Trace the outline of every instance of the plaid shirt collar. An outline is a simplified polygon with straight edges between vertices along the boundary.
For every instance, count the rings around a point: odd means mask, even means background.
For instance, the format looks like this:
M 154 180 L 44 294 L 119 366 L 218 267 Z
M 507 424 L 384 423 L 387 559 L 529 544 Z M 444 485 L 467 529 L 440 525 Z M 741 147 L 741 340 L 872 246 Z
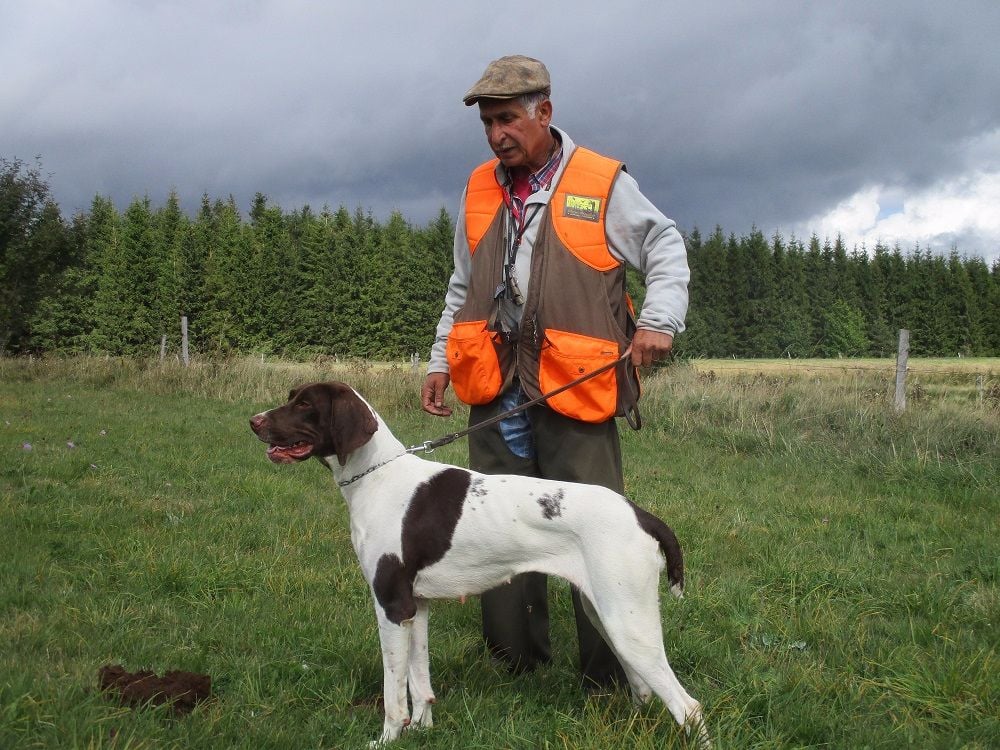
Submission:
M 532 194 L 549 186 L 561 162 L 563 152 L 561 144 L 559 144 L 551 157 L 545 165 L 539 171 L 529 175 L 529 182 Z
M 536 172 L 528 175 L 528 181 L 530 189 L 529 195 L 547 188 L 550 184 L 562 161 L 563 149 L 561 142 L 556 135 L 557 147 L 550 158 L 542 168 Z M 524 202 L 513 192 L 513 179 L 508 171 L 504 185 L 505 201 L 519 227 L 522 223 L 524 218 Z

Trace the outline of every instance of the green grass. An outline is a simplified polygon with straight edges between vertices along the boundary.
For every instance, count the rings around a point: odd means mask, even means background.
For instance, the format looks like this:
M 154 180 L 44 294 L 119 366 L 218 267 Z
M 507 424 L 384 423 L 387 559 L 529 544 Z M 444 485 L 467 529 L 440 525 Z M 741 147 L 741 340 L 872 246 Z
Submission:
M 295 468 L 271 465 L 246 425 L 250 414 L 280 401 L 294 383 L 335 376 L 357 385 L 408 445 L 461 429 L 462 411 L 446 421 L 425 416 L 416 405 L 420 378 L 407 368 L 231 362 L 181 368 L 120 360 L 0 361 L 0 748 L 361 748 L 380 731 L 381 668 L 372 603 L 353 557 L 345 508 L 329 477 L 315 461 Z M 890 409 L 888 379 L 876 373 L 755 372 L 710 377 L 699 367 L 672 367 L 648 379 L 643 401 L 646 426 L 641 433 L 623 432 L 628 494 L 672 524 L 685 550 L 688 584 L 685 600 L 662 597 L 669 660 L 683 683 L 702 703 L 717 748 L 985 748 L 997 746 L 1000 621 L 1000 411 L 995 401 L 948 395 L 948 372 L 929 382 L 937 390 L 899 416 Z M 637 712 L 624 694 L 587 697 L 578 689 L 568 589 L 552 585 L 554 664 L 518 679 L 492 665 L 480 642 L 477 601 L 434 603 L 431 622 L 432 673 L 438 698 L 433 729 L 403 738 L 400 748 L 642 748 L 691 746 L 657 701 Z M 162 710 L 118 708 L 96 692 L 97 669 L 108 662 L 155 670 L 184 669 L 212 674 L 215 699 L 183 719 Z M 465 445 L 442 448 L 433 458 L 463 464 Z

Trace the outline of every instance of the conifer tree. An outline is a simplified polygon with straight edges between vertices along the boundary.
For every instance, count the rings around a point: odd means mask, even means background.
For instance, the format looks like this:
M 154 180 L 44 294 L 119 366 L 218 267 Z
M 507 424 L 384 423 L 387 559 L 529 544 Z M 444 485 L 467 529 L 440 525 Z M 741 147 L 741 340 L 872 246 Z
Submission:
M 119 291 L 118 317 L 122 328 L 124 354 L 152 354 L 158 350 L 160 337 L 164 333 L 160 279 L 165 266 L 165 254 L 153 220 L 150 199 L 146 197 L 132 201 L 122 218 L 120 237 L 121 263 L 115 270 L 120 275 L 109 282 Z
M 368 290 L 371 302 L 371 324 L 368 348 L 384 347 L 385 351 L 394 357 L 402 356 L 409 350 L 413 350 L 417 345 L 413 340 L 421 319 L 419 312 L 414 305 L 414 291 L 421 270 L 414 264 L 416 249 L 412 241 L 413 233 L 400 213 L 393 211 L 388 222 L 376 235 L 376 250 Z
M 868 348 L 868 341 L 865 332 L 865 319 L 860 310 L 843 299 L 837 299 L 823 314 L 824 319 L 823 336 L 820 348 L 820 354 L 825 357 L 856 357 L 866 355 Z
M 703 322 L 710 334 L 711 349 L 705 353 L 709 356 L 724 357 L 737 353 L 737 345 L 732 316 L 729 312 L 731 305 L 727 256 L 728 244 L 721 227 L 717 226 L 699 254 L 699 262 L 702 293 L 705 302 L 700 303 Z
M 57 273 L 45 297 L 41 299 L 31 320 L 30 349 L 43 352 L 82 353 L 88 351 L 86 336 L 93 328 L 89 315 L 94 288 L 93 283 L 93 274 L 89 272 L 85 256 L 87 217 L 81 213 L 76 215 L 68 232 L 63 270 Z
M 422 359 L 427 358 L 434 339 L 436 326 L 441 314 L 453 263 L 454 227 L 447 211 L 442 209 L 435 220 L 415 235 L 414 256 L 412 263 L 415 283 L 410 295 L 410 303 L 414 309 L 413 321 L 406 340 L 403 354 L 417 352 Z
M 889 250 L 879 243 L 875 248 L 871 259 L 863 247 L 852 255 L 855 281 L 858 292 L 859 306 L 865 318 L 865 333 L 869 343 L 869 353 L 874 356 L 883 357 L 890 356 L 896 349 L 896 336 L 889 322 L 887 290 L 887 279 L 885 275 L 885 255 Z
M 991 356 L 1000 356 L 1000 260 L 996 260 L 991 267 L 989 293 L 984 305 L 985 332 L 986 350 Z
M 172 324 L 178 326 L 182 317 L 187 317 L 189 328 L 189 339 L 193 341 L 197 338 L 191 334 L 192 324 L 196 327 L 201 318 L 206 307 L 203 282 L 205 275 L 205 266 L 208 253 L 207 245 L 199 240 L 199 229 L 197 224 L 184 215 L 179 225 L 179 241 L 175 240 L 170 246 L 172 254 L 171 263 L 174 279 L 176 284 Z
M 305 334 L 294 326 L 295 308 L 300 304 L 305 287 L 309 282 L 302 279 L 298 271 L 298 259 L 284 215 L 279 206 L 269 206 L 264 196 L 258 192 L 251 213 L 251 223 L 246 229 L 249 256 L 243 273 L 246 283 L 244 294 L 237 313 L 243 328 L 242 346 L 256 350 L 288 352 L 298 348 L 297 340 L 305 339 Z M 301 225 L 311 221 L 312 211 L 307 206 L 302 209 L 301 216 L 292 220 Z
M 210 205 L 205 197 L 197 222 L 199 242 L 205 243 L 207 252 L 204 282 L 205 309 L 199 322 L 200 336 L 209 352 L 227 353 L 249 349 L 244 322 L 244 309 L 253 302 L 247 298 L 248 283 L 247 274 L 249 251 L 239 212 L 232 198 L 227 202 L 219 200 Z
M 915 356 L 927 356 L 933 352 L 940 341 L 938 334 L 938 322 L 934 319 L 937 296 L 933 290 L 932 269 L 933 258 L 928 251 L 921 250 L 918 246 L 912 254 L 907 257 L 904 283 L 902 311 L 907 324 L 900 327 L 910 329 L 910 353 Z
M 970 335 L 972 352 L 982 356 L 995 356 L 996 353 L 990 342 L 990 327 L 1000 329 L 1000 316 L 990 317 L 990 302 L 992 287 L 989 270 L 984 260 L 978 257 L 971 257 L 965 263 L 971 288 L 970 309 Z
M 736 324 L 744 330 L 746 356 L 763 357 L 773 357 L 779 354 L 779 332 L 780 320 L 777 314 L 781 307 L 776 286 L 774 256 L 762 232 L 754 226 L 749 236 L 742 238 L 740 244 L 744 246 L 743 261 L 746 265 L 748 285 L 747 289 L 748 297 L 744 310 L 745 318 Z
M 943 322 L 941 333 L 941 350 L 950 356 L 959 355 L 968 356 L 972 354 L 974 341 L 973 324 L 974 313 L 973 288 L 968 272 L 959 255 L 957 249 L 953 248 L 947 259 L 939 258 L 936 267 L 940 302 L 938 306 Z
M 787 248 L 778 234 L 772 239 L 777 295 L 776 308 L 773 312 L 778 321 L 776 347 L 778 356 L 799 358 L 813 355 L 813 335 L 810 312 L 810 298 L 805 274 L 804 251 L 801 244 L 793 238 Z
M 319 217 L 311 214 L 298 225 L 292 236 L 298 235 L 299 259 L 298 269 L 299 279 L 298 284 L 302 290 L 299 300 L 292 313 L 298 335 L 298 344 L 302 349 L 303 354 L 335 354 L 341 352 L 337 329 L 339 325 L 343 300 L 348 291 L 341 278 L 342 265 L 335 239 L 335 215 L 325 208 Z
M 64 267 L 67 241 L 66 232 L 58 207 L 49 195 L 49 186 L 41 177 L 39 165 L 28 169 L 21 161 L 0 159 L 0 356 L 8 350 L 18 351 L 27 346 L 30 333 L 28 325 L 39 303 Z
M 94 294 L 88 317 L 93 321 L 93 328 L 87 337 L 91 351 L 108 354 L 122 354 L 125 350 L 125 341 L 121 319 L 121 300 L 125 298 L 124 279 L 127 271 L 119 240 L 120 218 L 110 199 L 95 195 L 87 225 L 86 254 L 93 278 Z
M 380 257 L 380 228 L 371 215 L 358 208 L 355 212 L 347 238 L 354 245 L 351 249 L 352 292 L 350 300 L 350 327 L 352 337 L 348 344 L 348 353 L 354 356 L 369 357 L 380 351 L 382 345 L 380 337 L 386 324 L 383 313 L 384 308 L 382 296 L 384 291 L 379 284 L 389 277 L 394 284 L 405 283 L 405 279 L 399 275 L 391 275 L 384 272 L 385 258 Z
M 898 333 L 899 329 L 909 329 L 906 306 L 906 299 L 909 275 L 907 262 L 899 246 L 895 245 L 891 251 L 880 245 L 876 247 L 875 262 L 884 281 L 884 303 L 885 319 L 891 335 L 889 343 L 891 352 L 895 352 Z

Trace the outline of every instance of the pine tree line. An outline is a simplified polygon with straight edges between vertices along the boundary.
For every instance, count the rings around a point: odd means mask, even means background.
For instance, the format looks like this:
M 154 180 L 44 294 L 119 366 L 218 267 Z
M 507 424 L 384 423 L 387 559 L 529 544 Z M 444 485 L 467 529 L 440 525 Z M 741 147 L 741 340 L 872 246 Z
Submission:
M 261 352 L 292 357 L 322 355 L 392 358 L 429 351 L 452 264 L 453 223 L 445 210 L 429 225 L 415 228 L 396 212 L 383 224 L 362 211 L 302 209 L 286 213 L 258 193 L 246 218 L 232 201 L 204 198 L 197 216 L 187 217 L 174 194 L 157 209 L 146 199 L 136 199 L 121 214 L 107 198 L 95 197 L 89 212 L 64 221 L 36 167 L 0 159 L 0 353 L 50 352 L 150 355 L 165 333 L 176 348 L 181 314 L 188 317 L 192 350 L 202 354 Z M 888 356 L 894 353 L 898 328 L 911 329 L 911 352 L 921 356 L 1000 356 L 1000 262 L 989 268 L 982 259 L 882 247 L 848 252 L 842 242 L 767 240 L 758 230 L 739 238 L 718 230 L 704 239 L 697 230 L 687 236 L 691 275 L 688 329 L 676 342 L 684 356 L 732 357 Z M 631 293 L 641 304 L 641 278 L 629 275 Z
M 961 257 L 955 249 L 946 257 L 918 248 L 909 253 L 879 244 L 870 253 L 862 247 L 848 252 L 840 238 L 822 244 L 814 235 L 807 244 L 794 240 L 786 242 L 776 234 L 769 243 L 758 229 L 739 239 L 718 229 L 705 240 L 696 230 L 687 238 L 691 271 L 689 329 L 677 343 L 688 354 L 711 357 L 785 357 L 894 356 L 899 328 L 911 330 L 911 353 L 920 356 L 1000 356 L 1000 260 L 989 268 L 981 257 Z

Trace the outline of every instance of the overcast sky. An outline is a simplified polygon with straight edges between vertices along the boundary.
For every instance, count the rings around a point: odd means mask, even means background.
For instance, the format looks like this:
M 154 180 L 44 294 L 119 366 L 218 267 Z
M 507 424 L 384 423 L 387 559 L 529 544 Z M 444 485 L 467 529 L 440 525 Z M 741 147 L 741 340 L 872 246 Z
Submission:
M 460 100 L 492 58 L 523 53 L 544 60 L 553 78 L 554 122 L 581 143 L 625 161 L 645 193 L 684 230 L 747 232 L 755 225 L 767 234 L 831 237 L 840 231 L 849 243 L 895 243 L 1000 258 L 1000 0 L 722 1 L 630 0 L 516 3 L 251 0 L 0 0 L 0 156 L 31 161 L 37 154 L 65 216 L 88 209 L 95 194 L 109 196 L 122 211 L 133 198 L 148 195 L 157 207 L 174 188 L 186 209 L 196 210 L 204 192 L 214 199 L 232 194 L 245 212 L 258 191 L 285 209 L 360 206 L 382 219 L 395 210 L 421 225 L 445 208 L 454 216 L 465 179 L 473 166 L 490 156 L 475 110 Z

